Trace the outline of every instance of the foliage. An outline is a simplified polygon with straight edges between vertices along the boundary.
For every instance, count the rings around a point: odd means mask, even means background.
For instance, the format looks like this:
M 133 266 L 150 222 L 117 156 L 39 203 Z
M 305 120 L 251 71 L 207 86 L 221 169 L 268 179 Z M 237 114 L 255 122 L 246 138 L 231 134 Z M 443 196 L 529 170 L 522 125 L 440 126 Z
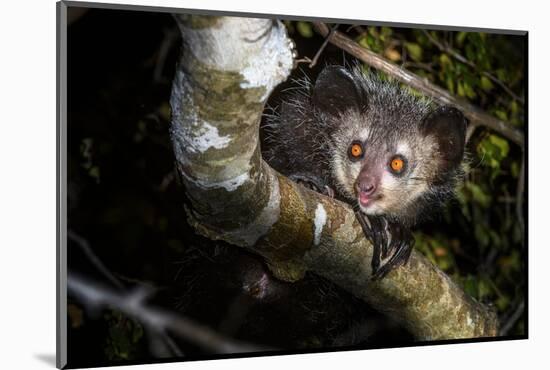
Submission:
M 126 360 L 133 359 L 136 355 L 137 343 L 143 338 L 143 329 L 140 324 L 130 319 L 126 316 L 117 311 L 111 311 L 105 314 L 105 318 L 109 325 L 108 336 L 106 342 L 105 352 L 110 360 Z
M 524 270 L 523 189 L 518 189 L 522 156 L 521 148 L 494 132 L 478 128 L 469 143 L 467 177 L 457 190 L 456 200 L 445 211 L 440 220 L 425 226 L 415 234 L 417 248 L 464 287 L 467 292 L 475 298 L 495 305 L 503 321 L 510 316 L 524 298 Z M 457 32 L 370 26 L 340 26 L 339 30 L 351 37 L 362 46 L 379 54 L 478 106 L 498 118 L 521 129 L 525 128 L 524 40 L 521 36 L 501 35 L 477 32 Z M 287 26 L 293 37 L 310 39 L 312 26 L 306 22 L 286 22 Z M 510 334 L 522 332 L 524 323 L 520 320 Z
M 442 269 L 452 275 L 474 298 L 495 304 L 502 317 L 507 317 L 524 298 L 524 263 L 522 218 L 524 193 L 518 193 L 518 179 L 522 161 L 522 152 L 513 143 L 493 132 L 477 130 L 469 144 L 469 168 L 466 180 L 458 189 L 457 202 L 445 212 L 443 222 L 451 232 L 429 232 L 419 231 L 416 235 L 417 247 Z M 366 27 L 355 38 L 362 45 L 407 68 L 491 113 L 498 118 L 520 128 L 524 128 L 524 59 L 522 39 L 518 37 L 474 32 L 452 32 L 444 31 L 406 30 L 383 27 Z M 519 322 L 514 332 L 519 333 L 524 323 Z

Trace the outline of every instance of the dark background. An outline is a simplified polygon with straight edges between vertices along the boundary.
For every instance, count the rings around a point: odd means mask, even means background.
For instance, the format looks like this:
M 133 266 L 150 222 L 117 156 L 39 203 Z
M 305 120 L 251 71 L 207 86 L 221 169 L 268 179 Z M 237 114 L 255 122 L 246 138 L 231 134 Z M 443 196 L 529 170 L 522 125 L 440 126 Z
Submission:
M 179 313 L 229 337 L 281 349 L 364 348 L 410 344 L 414 340 L 407 332 L 333 284 L 309 273 L 303 281 L 291 285 L 271 278 L 260 259 L 237 248 L 197 236 L 186 222 L 184 192 L 178 181 L 168 132 L 170 115 L 169 102 L 170 89 L 181 43 L 175 22 L 169 14 L 93 9 L 79 15 L 70 8 L 68 38 L 68 225 L 71 237 L 68 244 L 68 270 L 105 284 L 110 284 L 81 250 L 84 241 L 125 287 L 148 286 L 155 288 L 150 303 Z M 418 248 L 450 275 L 474 297 L 495 306 L 503 324 L 519 311 L 506 335 L 524 335 L 523 305 L 525 288 L 523 230 L 519 228 L 513 200 L 499 201 L 516 193 L 521 150 L 481 129 L 469 145 L 474 167 L 457 199 L 451 203 L 445 213 L 419 228 L 416 234 Z M 469 36 L 457 47 L 483 67 L 468 75 L 465 68 L 453 67 L 453 81 L 468 81 L 468 87 L 446 84 L 451 69 L 439 50 L 425 42 L 417 31 L 394 28 L 389 36 L 383 27 L 351 28 L 342 24 L 339 29 L 356 38 L 366 46 L 387 56 L 394 50 L 401 56 L 397 61 L 497 115 L 506 114 L 505 118 L 520 127 L 524 126 L 522 106 L 514 108 L 498 87 L 487 88 L 482 72 L 504 70 L 500 75 L 517 95 L 524 96 L 523 77 L 525 38 L 492 36 L 481 41 Z M 147 328 L 115 310 L 90 310 L 84 303 L 69 297 L 68 365 L 72 367 L 130 363 L 155 360 L 154 337 Z M 306 22 L 286 22 L 300 56 L 314 56 L 323 41 Z M 329 45 L 312 71 L 305 64 L 293 74 L 298 78 L 304 73 L 314 77 L 326 63 L 352 63 L 354 59 Z M 210 354 L 168 333 L 187 358 L 208 358 Z M 293 83 L 289 80 L 273 94 L 269 104 L 277 105 L 280 91 Z M 267 276 L 267 282 L 260 291 L 246 289 Z M 456 32 L 438 32 L 442 39 L 460 39 Z M 489 65 L 475 58 L 484 52 Z M 468 90 L 481 91 L 472 97 Z M 518 79 L 511 71 L 520 71 Z

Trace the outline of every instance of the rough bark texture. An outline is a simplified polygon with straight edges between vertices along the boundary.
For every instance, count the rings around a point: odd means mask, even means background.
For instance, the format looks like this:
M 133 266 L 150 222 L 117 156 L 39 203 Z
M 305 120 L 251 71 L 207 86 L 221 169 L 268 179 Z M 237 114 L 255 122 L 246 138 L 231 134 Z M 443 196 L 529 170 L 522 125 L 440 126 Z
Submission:
M 188 218 L 197 231 L 211 239 L 221 239 L 263 256 L 270 269 L 279 279 L 296 282 L 307 270 L 327 278 L 403 324 L 418 338 L 422 340 L 495 336 L 497 332 L 496 314 L 468 296 L 442 272 L 419 253 L 414 251 L 408 264 L 393 271 L 380 281 L 371 281 L 372 246 L 365 238 L 350 206 L 297 185 L 269 167 L 261 158 L 258 135 L 260 119 L 265 101 L 273 88 L 287 77 L 292 67 L 292 45 L 282 24 L 270 20 L 217 17 L 177 16 L 184 41 L 183 53 L 174 82 L 171 104 L 173 116 L 171 134 L 178 165 L 190 203 Z

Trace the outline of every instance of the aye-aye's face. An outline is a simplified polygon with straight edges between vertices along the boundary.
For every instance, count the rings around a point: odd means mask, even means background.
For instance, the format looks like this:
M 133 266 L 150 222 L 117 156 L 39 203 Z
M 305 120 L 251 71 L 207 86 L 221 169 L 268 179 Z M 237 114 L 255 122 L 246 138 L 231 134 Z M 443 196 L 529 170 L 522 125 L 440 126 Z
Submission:
M 333 142 L 331 146 L 332 172 L 341 194 L 352 200 L 356 200 L 362 212 L 369 215 L 388 215 L 397 214 L 408 205 L 429 191 L 429 182 L 437 169 L 439 152 L 437 142 L 431 136 L 422 134 L 419 129 L 420 124 L 412 125 L 387 124 L 389 122 L 368 122 L 365 116 L 352 112 L 348 112 L 340 117 L 346 120 L 345 129 L 338 130 L 333 136 Z

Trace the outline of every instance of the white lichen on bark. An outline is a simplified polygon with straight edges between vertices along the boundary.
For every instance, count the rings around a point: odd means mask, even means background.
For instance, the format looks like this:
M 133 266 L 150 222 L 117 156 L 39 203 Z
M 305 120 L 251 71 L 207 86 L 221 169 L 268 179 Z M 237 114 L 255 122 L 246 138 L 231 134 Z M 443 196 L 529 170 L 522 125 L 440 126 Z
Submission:
M 202 153 L 209 149 L 209 148 L 222 149 L 226 147 L 230 141 L 230 136 L 220 136 L 217 128 L 205 121 L 195 123 L 200 126 L 200 129 L 198 131 L 198 136 L 192 137 L 191 145 L 191 149 L 195 149 Z
M 220 168 L 216 171 L 212 171 L 212 167 L 186 167 L 184 176 L 186 180 L 202 188 L 221 188 L 233 192 L 248 181 L 253 181 L 251 161 L 256 149 L 253 144 L 244 146 L 232 139 L 225 117 L 213 117 L 205 118 L 196 97 L 201 86 L 194 81 L 190 75 L 195 66 L 190 64 L 185 69 L 185 61 L 188 60 L 204 69 L 211 69 L 217 72 L 220 79 L 231 79 L 233 74 L 240 74 L 239 86 L 244 89 L 255 89 L 261 91 L 261 95 L 256 94 L 255 98 L 259 104 L 263 104 L 275 86 L 286 79 L 292 67 L 292 52 L 290 48 L 291 43 L 282 24 L 266 19 L 219 17 L 203 17 L 202 21 L 207 24 L 211 21 L 211 26 L 198 25 L 188 21 L 190 17 L 176 16 L 185 42 L 184 51 L 193 55 L 182 59 L 183 68 L 178 68 L 173 86 L 171 102 L 173 112 L 171 133 L 176 156 L 184 165 L 198 155 L 214 150 L 226 150 L 233 145 L 239 145 L 239 151 L 228 165 L 224 166 L 223 157 L 219 160 Z M 255 127 L 257 122 L 245 122 L 246 125 Z M 236 105 L 235 112 L 243 108 Z
M 267 233 L 279 216 L 280 195 L 277 180 L 273 173 L 263 170 L 256 138 L 263 105 L 274 87 L 286 79 L 293 65 L 291 43 L 282 24 L 273 20 L 248 18 L 176 16 L 184 41 L 182 58 L 174 80 L 171 100 L 172 112 L 171 134 L 180 173 L 191 198 L 203 196 L 205 191 L 212 202 L 208 207 L 211 211 L 209 215 L 197 213 L 198 217 L 218 219 L 224 208 L 236 201 L 228 193 L 237 193 L 241 190 L 255 196 L 260 207 L 241 210 L 241 214 L 224 221 L 232 226 L 219 228 L 219 237 L 238 245 L 251 246 L 261 237 Z M 268 184 L 267 192 L 254 190 Z M 249 114 L 250 106 L 255 107 L 253 114 Z M 204 85 L 209 85 L 209 91 L 204 91 Z
M 327 215 L 325 210 L 322 204 L 320 203 L 319 203 L 315 211 L 314 226 L 314 245 L 319 245 L 322 231 L 327 219 Z
M 266 19 L 227 17 L 220 17 L 214 27 L 200 28 L 187 27 L 184 23 L 179 22 L 182 35 L 191 45 L 195 44 L 200 46 L 190 48 L 196 59 L 217 70 L 239 72 L 244 78 L 240 85 L 243 88 L 265 88 L 265 93 L 261 96 L 261 100 L 265 101 L 275 86 L 286 79 L 293 65 L 291 42 L 287 35 L 285 27 L 278 21 Z M 222 29 L 226 32 L 218 32 Z

